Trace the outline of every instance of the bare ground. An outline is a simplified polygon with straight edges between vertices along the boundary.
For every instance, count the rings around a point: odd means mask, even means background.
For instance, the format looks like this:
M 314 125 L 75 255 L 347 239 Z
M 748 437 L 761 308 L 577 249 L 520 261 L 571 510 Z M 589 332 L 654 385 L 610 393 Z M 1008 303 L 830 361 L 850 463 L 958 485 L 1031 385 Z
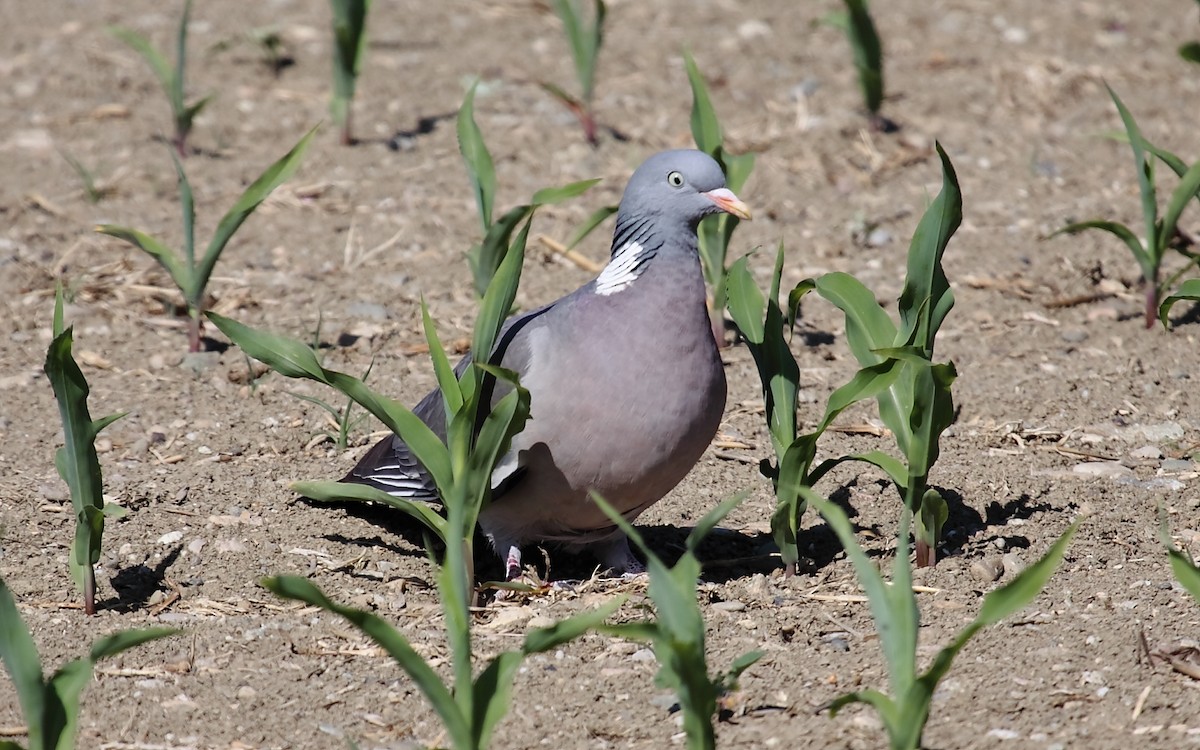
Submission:
M 474 307 L 463 252 L 475 238 L 474 212 L 451 120 L 471 77 L 485 77 L 476 112 L 497 162 L 504 207 L 542 187 L 597 176 L 605 180 L 579 202 L 542 212 L 535 230 L 560 241 L 594 208 L 616 200 L 632 168 L 657 149 L 687 145 L 690 98 L 679 54 L 686 44 L 707 74 L 733 150 L 759 152 L 758 167 L 742 196 L 757 212 L 736 234 L 734 253 L 787 243 L 787 283 L 829 270 L 849 270 L 890 301 L 899 293 L 908 238 L 939 177 L 931 144 L 939 139 L 959 169 L 966 217 L 945 258 L 958 303 L 944 327 L 939 353 L 957 362 L 959 414 L 931 479 L 955 501 L 944 561 L 921 574 L 922 656 L 927 658 L 975 614 L 983 595 L 1039 556 L 1074 519 L 1084 523 L 1061 569 L 1032 607 L 973 641 L 937 693 L 925 742 L 930 748 L 1178 748 L 1200 746 L 1199 684 L 1143 652 L 1198 637 L 1200 609 L 1174 582 L 1156 534 L 1162 506 L 1181 545 L 1200 552 L 1197 395 L 1197 323 L 1185 309 L 1174 333 L 1142 328 L 1136 266 L 1118 241 L 1098 234 L 1044 239 L 1067 221 L 1105 216 L 1139 226 L 1138 195 L 1127 147 L 1101 137 L 1121 126 L 1102 84 L 1120 92 L 1151 140 L 1191 159 L 1200 154 L 1200 72 L 1176 58 L 1175 47 L 1200 33 L 1188 3 L 1048 3 L 890 2 L 875 9 L 887 52 L 888 115 L 902 126 L 897 134 L 866 133 L 845 40 L 819 20 L 835 3 L 612 1 L 596 107 L 608 130 L 597 150 L 586 147 L 572 118 L 535 85 L 542 78 L 571 86 L 570 65 L 556 19 L 537 2 L 377 3 L 356 111 L 360 145 L 345 149 L 326 126 L 296 177 L 263 206 L 231 244 L 211 286 L 217 311 L 307 340 L 319 323 L 328 363 L 360 372 L 374 356 L 373 386 L 412 403 L 434 383 L 420 344 L 418 298 L 426 296 L 448 341 L 468 335 Z M 155 623 L 182 626 L 187 634 L 140 648 L 106 664 L 86 694 L 79 746 L 111 748 L 341 748 L 344 734 L 366 747 L 395 748 L 445 743 L 435 717 L 397 667 L 342 621 L 274 599 L 256 583 L 267 573 L 307 574 L 337 599 L 376 609 L 439 664 L 447 656 L 432 573 L 418 532 L 386 512 L 307 505 L 286 488 L 292 480 L 339 477 L 375 437 L 363 422 L 346 454 L 312 437 L 326 428 L 322 412 L 285 391 L 329 395 L 271 375 L 249 385 L 246 359 L 234 349 L 183 362 L 185 338 L 168 279 L 146 256 L 90 230 L 98 222 L 130 224 L 177 244 L 181 235 L 173 171 L 163 143 L 167 105 L 143 63 L 104 30 L 121 23 L 169 44 L 176 4 L 54 1 L 0 6 L 0 386 L 0 575 L 14 591 L 48 666 L 82 652 L 96 634 Z M 714 448 L 672 495 L 638 521 L 668 556 L 696 517 L 732 491 L 753 492 L 702 551 L 709 564 L 702 593 L 714 670 L 748 649 L 764 649 L 718 730 L 723 747 L 877 748 L 886 744 L 875 716 L 853 708 L 832 719 L 818 708 L 846 690 L 887 684 L 871 621 L 850 566 L 818 519 L 808 518 L 809 572 L 785 579 L 769 547 L 770 490 L 754 464 L 769 453 L 754 366 L 743 346 L 726 351 L 731 391 L 723 434 L 748 448 Z M 249 181 L 325 114 L 329 53 L 324 4 L 209 0 L 194 11 L 190 85 L 219 95 L 198 122 L 187 167 L 196 192 L 201 239 Z M 658 748 L 680 743 L 671 697 L 653 685 L 654 662 L 634 646 L 595 635 L 526 664 L 496 747 Z M 102 461 L 111 498 L 131 511 L 106 531 L 99 617 L 85 621 L 66 572 L 71 506 L 51 463 L 61 430 L 42 368 L 56 278 L 66 283 L 94 413 L 130 412 L 104 433 Z M 490 607 L 476 621 L 481 655 L 512 647 L 526 627 L 630 592 L 629 617 L 645 599 L 637 584 L 599 581 L 575 591 Z M 805 303 L 796 345 L 810 425 L 828 394 L 854 371 L 837 314 L 818 300 Z M 849 505 L 872 553 L 890 559 L 898 500 L 878 475 L 844 470 L 821 487 Z M 524 307 L 558 297 L 590 276 L 534 242 L 519 299 Z M 277 26 L 296 64 L 272 76 L 247 32 Z M 887 446 L 889 440 L 854 429 L 828 435 L 826 453 Z M 108 192 L 92 205 L 60 151 L 80 160 Z M 552 552 L 551 577 L 588 576 L 591 562 Z M 0 730 L 22 724 L 10 685 L 0 685 Z M 600 231 L 581 250 L 596 261 L 608 252 Z M 850 429 L 870 422 L 865 408 L 842 418 Z

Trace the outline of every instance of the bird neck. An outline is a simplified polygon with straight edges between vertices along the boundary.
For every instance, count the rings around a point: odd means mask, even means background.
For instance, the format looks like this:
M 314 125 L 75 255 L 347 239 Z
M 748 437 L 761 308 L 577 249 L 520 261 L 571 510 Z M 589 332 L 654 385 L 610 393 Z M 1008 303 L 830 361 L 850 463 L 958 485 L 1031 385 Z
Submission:
M 619 217 L 614 234 L 610 261 L 595 281 L 595 292 L 604 297 L 626 289 L 655 262 L 662 263 L 667 257 L 696 259 L 696 240 L 695 227 L 663 227 L 661 217 L 643 215 L 632 218 Z M 679 238 L 668 243 L 666 237 Z

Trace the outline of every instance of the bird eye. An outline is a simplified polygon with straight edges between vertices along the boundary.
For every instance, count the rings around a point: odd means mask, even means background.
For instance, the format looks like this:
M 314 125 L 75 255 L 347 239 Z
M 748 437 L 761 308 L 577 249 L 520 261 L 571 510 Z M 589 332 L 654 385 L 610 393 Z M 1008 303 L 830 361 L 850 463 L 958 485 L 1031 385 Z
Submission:
M 667 180 L 670 185 L 677 188 L 682 186 L 684 182 L 684 179 L 681 173 L 677 171 L 672 171 L 667 175 Z

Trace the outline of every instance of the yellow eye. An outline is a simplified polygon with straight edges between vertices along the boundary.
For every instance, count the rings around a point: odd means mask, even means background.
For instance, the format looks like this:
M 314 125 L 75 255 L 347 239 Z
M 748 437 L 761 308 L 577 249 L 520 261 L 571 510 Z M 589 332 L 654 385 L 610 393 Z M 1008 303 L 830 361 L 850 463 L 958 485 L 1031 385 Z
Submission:
M 682 186 L 684 182 L 684 179 L 681 173 L 677 171 L 672 171 L 667 175 L 667 180 L 670 185 L 677 188 Z

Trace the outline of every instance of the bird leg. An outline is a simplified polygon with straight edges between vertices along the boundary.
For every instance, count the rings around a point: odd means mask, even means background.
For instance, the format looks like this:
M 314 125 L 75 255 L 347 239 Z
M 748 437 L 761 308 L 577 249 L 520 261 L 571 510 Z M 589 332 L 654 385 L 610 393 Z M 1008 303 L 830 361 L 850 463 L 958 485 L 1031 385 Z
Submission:
M 646 567 L 634 554 L 629 545 L 629 540 L 623 533 L 611 540 L 597 545 L 596 552 L 601 562 L 615 573 L 624 576 L 635 576 L 646 573 Z
M 518 580 L 522 575 L 522 554 L 518 544 L 509 545 L 506 560 L 506 581 L 511 581 Z

